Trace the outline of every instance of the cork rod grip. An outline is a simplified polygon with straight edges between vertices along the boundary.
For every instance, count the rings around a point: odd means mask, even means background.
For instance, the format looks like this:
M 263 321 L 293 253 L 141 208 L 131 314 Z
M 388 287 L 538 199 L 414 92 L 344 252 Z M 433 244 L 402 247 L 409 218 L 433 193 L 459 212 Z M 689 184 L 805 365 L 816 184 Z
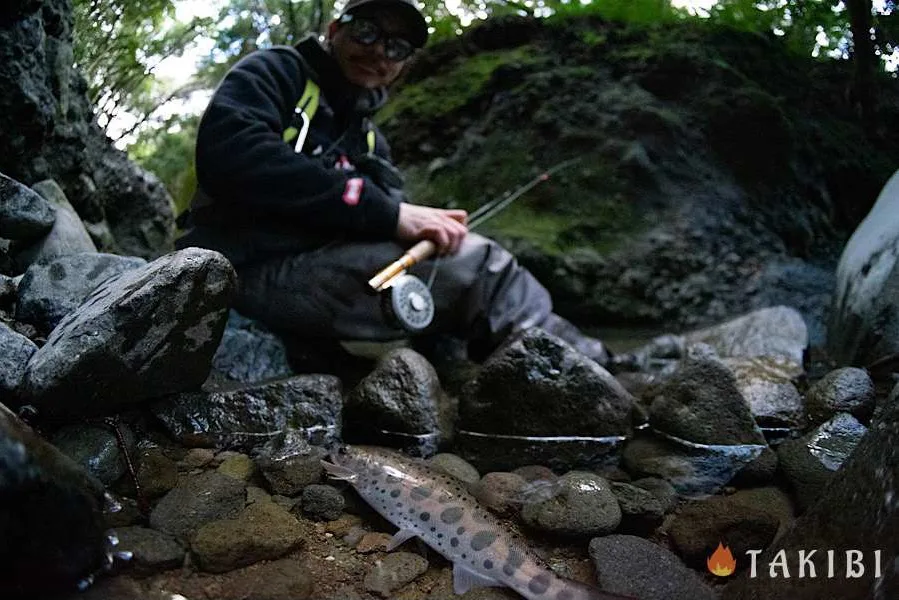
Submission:
M 429 240 L 423 240 L 417 243 L 398 259 L 380 271 L 372 278 L 368 281 L 368 285 L 375 291 L 380 291 L 388 282 L 401 273 L 415 264 L 431 256 L 436 249 L 436 245 Z

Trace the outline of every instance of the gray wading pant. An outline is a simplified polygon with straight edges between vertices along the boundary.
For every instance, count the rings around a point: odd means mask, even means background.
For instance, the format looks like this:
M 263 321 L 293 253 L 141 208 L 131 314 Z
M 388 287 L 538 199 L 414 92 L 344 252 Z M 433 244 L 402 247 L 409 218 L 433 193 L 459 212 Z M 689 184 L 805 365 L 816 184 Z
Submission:
M 370 291 L 367 281 L 381 269 L 402 255 L 405 249 L 396 242 L 358 242 L 336 241 L 316 250 L 238 267 L 239 287 L 235 307 L 241 312 L 270 326 L 302 337 L 386 341 L 409 337 L 409 333 L 390 323 L 383 312 L 380 298 Z M 550 294 L 508 251 L 492 240 L 469 232 L 457 254 L 440 257 L 431 290 L 435 303 L 435 318 L 423 334 L 438 333 L 449 334 L 469 341 L 474 347 L 489 351 L 511 333 L 543 323 L 552 310 Z M 434 266 L 433 258 L 411 267 L 410 272 L 427 282 Z

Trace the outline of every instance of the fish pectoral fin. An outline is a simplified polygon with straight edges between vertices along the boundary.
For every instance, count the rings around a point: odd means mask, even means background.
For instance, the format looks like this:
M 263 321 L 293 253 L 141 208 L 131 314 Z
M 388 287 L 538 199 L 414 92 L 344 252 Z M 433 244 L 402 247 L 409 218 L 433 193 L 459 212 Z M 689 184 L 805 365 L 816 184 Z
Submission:
M 337 464 L 324 460 L 320 460 L 320 463 L 327 473 L 330 478 L 339 480 L 351 482 L 357 478 L 357 474 L 352 470 Z
M 464 594 L 472 588 L 483 587 L 504 587 L 504 584 L 496 580 L 478 573 L 461 563 L 454 563 L 453 568 L 453 585 L 454 593 L 458 595 Z
M 397 533 L 393 535 L 387 546 L 387 551 L 392 551 L 410 539 L 417 536 L 415 531 L 407 529 L 400 529 Z

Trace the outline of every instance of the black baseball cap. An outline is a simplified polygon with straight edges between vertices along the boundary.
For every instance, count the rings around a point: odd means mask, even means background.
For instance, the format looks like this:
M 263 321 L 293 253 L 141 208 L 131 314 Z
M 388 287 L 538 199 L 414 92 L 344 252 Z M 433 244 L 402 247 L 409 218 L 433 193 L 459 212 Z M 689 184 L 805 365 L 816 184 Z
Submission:
M 395 9 L 402 11 L 407 15 L 408 21 L 413 27 L 409 41 L 414 46 L 420 48 L 424 46 L 428 37 L 428 26 L 424 16 L 415 5 L 413 0 L 349 0 L 339 16 L 351 13 L 363 6 L 375 8 L 381 7 Z

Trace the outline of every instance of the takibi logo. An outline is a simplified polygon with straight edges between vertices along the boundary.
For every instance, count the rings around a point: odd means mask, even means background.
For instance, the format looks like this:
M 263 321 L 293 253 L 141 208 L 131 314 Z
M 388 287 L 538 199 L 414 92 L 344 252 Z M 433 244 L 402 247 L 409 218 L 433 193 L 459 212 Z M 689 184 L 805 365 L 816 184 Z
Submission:
M 707 558 L 707 566 L 710 572 L 715 575 L 721 577 L 727 577 L 734 573 L 736 566 L 736 561 L 730 549 L 721 542 L 719 542 L 717 549 Z
M 749 578 L 755 578 L 760 576 L 759 572 L 773 579 L 779 578 L 788 579 L 795 577 L 800 579 L 822 577 L 830 578 L 841 577 L 846 579 L 861 578 L 868 575 L 876 579 L 882 578 L 882 550 L 874 550 L 869 553 L 859 550 L 851 550 L 839 551 L 831 549 L 824 550 L 816 549 L 795 551 L 795 561 L 791 561 L 792 554 L 783 549 L 776 552 L 767 564 L 768 569 L 760 569 L 758 557 L 764 551 L 758 548 L 745 551 L 749 561 Z M 719 540 L 718 548 L 707 558 L 707 568 L 714 576 L 727 577 L 736 571 L 736 561 L 730 548 Z

